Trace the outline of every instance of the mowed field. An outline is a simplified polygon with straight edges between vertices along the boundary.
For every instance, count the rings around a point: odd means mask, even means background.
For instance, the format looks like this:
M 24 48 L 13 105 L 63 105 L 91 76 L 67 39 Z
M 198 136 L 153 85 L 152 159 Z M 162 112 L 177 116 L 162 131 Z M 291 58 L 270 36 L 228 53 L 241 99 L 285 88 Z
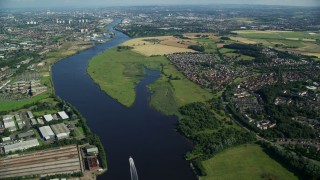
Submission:
M 299 54 L 314 56 L 320 58 L 320 45 L 316 43 L 316 39 L 320 39 L 320 34 L 318 33 L 299 32 L 289 31 L 268 31 L 246 30 L 241 30 L 232 32 L 239 34 L 237 37 L 229 37 L 234 41 L 242 43 L 251 44 L 258 44 L 260 43 L 266 46 L 270 46 L 277 49 L 285 51 L 293 52 Z
M 311 41 L 315 41 L 315 39 L 320 39 L 320 34 L 316 33 L 301 32 L 291 31 L 273 31 L 269 30 L 265 31 L 251 30 L 240 30 L 238 31 L 233 31 L 233 32 L 238 34 L 243 37 L 249 38 L 266 39 L 279 39 L 298 40 Z
M 143 55 L 147 56 L 158 55 L 162 55 L 175 53 L 184 52 L 195 52 L 194 50 L 188 49 L 188 45 L 193 44 L 191 41 L 187 42 L 188 41 L 183 41 L 171 36 L 163 36 L 161 37 L 157 37 L 139 38 L 133 39 L 126 42 L 121 45 L 125 46 L 129 46 L 133 47 L 133 51 L 134 51 Z
M 40 175 L 44 176 L 48 175 L 61 174 L 71 174 L 77 172 L 82 172 L 81 162 L 77 146 L 73 145 L 74 146 L 68 146 L 51 149 L 30 153 L 18 156 L 2 158 L 0 160 L 0 178 L 19 177 L 23 176 Z
M 269 157 L 262 149 L 259 145 L 252 144 L 248 144 L 230 148 L 218 154 L 214 157 L 206 161 L 202 162 L 208 175 L 200 178 L 203 180 L 228 179 L 248 180 L 267 179 L 289 180 L 293 180 L 298 179 L 294 174 L 290 172 L 280 164 L 274 160 Z

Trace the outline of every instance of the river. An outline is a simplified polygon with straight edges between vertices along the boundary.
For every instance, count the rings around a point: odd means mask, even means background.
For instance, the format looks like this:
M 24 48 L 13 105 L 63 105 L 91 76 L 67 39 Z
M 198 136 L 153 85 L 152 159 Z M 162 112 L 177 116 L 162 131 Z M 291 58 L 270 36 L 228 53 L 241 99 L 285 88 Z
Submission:
M 160 76 L 160 72 L 146 70 L 146 76 L 136 87 L 137 94 L 135 103 L 131 108 L 127 108 L 116 101 L 100 90 L 99 86 L 95 84 L 86 72 L 88 62 L 91 58 L 108 49 L 116 46 L 129 39 L 129 37 L 120 32 L 113 30 L 113 27 L 121 21 L 117 20 L 106 27 L 115 33 L 115 37 L 111 40 L 103 44 L 96 45 L 96 46 L 64 59 L 53 65 L 52 70 L 53 81 L 56 95 L 60 96 L 64 100 L 70 103 L 77 108 L 86 119 L 88 124 L 92 131 L 100 137 L 106 151 L 108 170 L 106 173 L 98 177 L 98 179 L 105 180 L 130 180 L 130 174 L 129 157 L 132 155 L 140 180 L 194 180 L 196 178 L 190 167 L 188 162 L 184 160 L 184 154 L 192 148 L 190 143 L 174 130 L 177 123 L 177 118 L 163 115 L 149 107 L 148 103 L 149 99 L 149 92 L 145 86 L 157 80 Z

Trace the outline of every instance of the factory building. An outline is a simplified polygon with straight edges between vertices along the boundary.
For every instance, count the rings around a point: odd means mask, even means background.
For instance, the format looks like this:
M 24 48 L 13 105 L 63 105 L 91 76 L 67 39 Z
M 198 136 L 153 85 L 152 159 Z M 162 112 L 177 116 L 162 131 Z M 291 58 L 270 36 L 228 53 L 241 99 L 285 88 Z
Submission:
M 43 126 L 39 128 L 39 130 L 42 136 L 45 140 L 53 139 L 55 135 L 51 128 L 49 127 L 51 126 Z
M 66 125 L 64 123 L 60 123 L 60 124 L 51 125 L 51 128 L 55 134 L 58 140 L 66 138 L 68 138 L 70 134 L 70 132 Z
M 17 135 L 19 139 L 24 138 L 29 138 L 33 136 L 34 135 L 35 135 L 34 131 L 32 130 L 27 131 L 22 133 L 20 133 Z
M 23 150 L 33 147 L 38 146 L 40 145 L 37 139 L 34 139 L 30 140 L 24 141 L 17 143 L 4 146 L 4 151 L 6 154 L 10 152 L 14 152 L 19 150 Z
M 5 128 L 12 132 L 12 131 L 16 131 L 17 130 L 13 119 L 13 115 L 4 115 L 3 118 L 3 124 L 4 128 Z
M 53 120 L 53 118 L 51 114 L 48 114 L 43 116 L 45 120 L 45 121 L 49 122 Z
M 59 113 L 58 111 L 58 115 L 62 118 L 60 119 L 66 120 L 64 119 L 69 119 L 69 117 L 66 113 L 65 111 L 60 111 Z
M 31 111 L 27 111 L 28 118 L 34 118 L 34 117 Z

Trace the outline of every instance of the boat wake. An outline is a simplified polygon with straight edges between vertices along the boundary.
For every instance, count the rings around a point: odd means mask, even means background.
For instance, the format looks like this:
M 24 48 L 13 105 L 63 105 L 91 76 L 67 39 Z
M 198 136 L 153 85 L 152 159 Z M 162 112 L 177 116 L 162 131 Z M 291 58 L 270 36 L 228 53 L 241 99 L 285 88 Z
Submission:
M 138 176 L 134 162 L 132 157 L 130 157 L 129 160 L 130 168 L 131 180 L 138 180 Z

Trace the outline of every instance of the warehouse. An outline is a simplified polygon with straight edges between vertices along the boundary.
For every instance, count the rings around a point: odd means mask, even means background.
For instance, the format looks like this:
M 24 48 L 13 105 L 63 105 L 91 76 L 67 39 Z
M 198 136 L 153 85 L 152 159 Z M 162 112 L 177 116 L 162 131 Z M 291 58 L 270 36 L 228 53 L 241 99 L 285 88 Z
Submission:
M 58 112 L 58 115 L 62 118 L 60 119 L 66 120 L 64 119 L 69 119 L 69 117 L 66 113 L 65 111 L 60 111 L 62 112 Z
M 27 111 L 27 114 L 29 118 L 33 118 L 34 117 L 31 111 Z
M 53 118 L 51 114 L 48 114 L 43 116 L 45 120 L 45 121 L 49 122 L 53 120 Z
M 21 118 L 19 114 L 15 114 L 14 116 L 16 120 L 17 121 L 21 121 Z
M 7 115 L 9 116 L 4 117 L 6 116 L 3 117 L 3 122 L 4 128 L 9 129 L 9 131 L 16 131 L 16 127 L 13 119 L 11 118 L 14 116 L 9 115 L 11 116 Z
M 60 123 L 60 124 L 51 125 L 51 127 L 56 136 L 58 140 L 63 139 L 69 137 L 70 132 L 66 125 L 64 123 Z
M 36 119 L 32 118 L 30 121 L 33 126 L 38 124 L 38 121 L 37 123 Z
M 89 155 L 94 156 L 96 156 L 99 152 L 97 147 L 92 145 L 90 145 L 85 148 L 86 149 L 86 153 Z
M 19 139 L 24 138 L 28 138 L 34 135 L 35 135 L 33 130 L 29 130 L 29 131 L 21 133 L 20 133 L 17 135 Z
M 53 139 L 55 135 L 51 128 L 49 127 L 51 126 L 43 126 L 39 128 L 39 130 L 42 136 L 45 140 Z
M 27 149 L 32 147 L 39 146 L 39 143 L 37 139 L 33 139 L 31 140 L 24 141 L 14 144 L 12 144 L 4 146 L 4 149 L 5 153 L 14 152 L 14 151 L 23 150 Z
M 12 117 L 13 119 L 13 115 L 4 115 L 3 117 L 3 121 L 9 121 L 13 120 Z

